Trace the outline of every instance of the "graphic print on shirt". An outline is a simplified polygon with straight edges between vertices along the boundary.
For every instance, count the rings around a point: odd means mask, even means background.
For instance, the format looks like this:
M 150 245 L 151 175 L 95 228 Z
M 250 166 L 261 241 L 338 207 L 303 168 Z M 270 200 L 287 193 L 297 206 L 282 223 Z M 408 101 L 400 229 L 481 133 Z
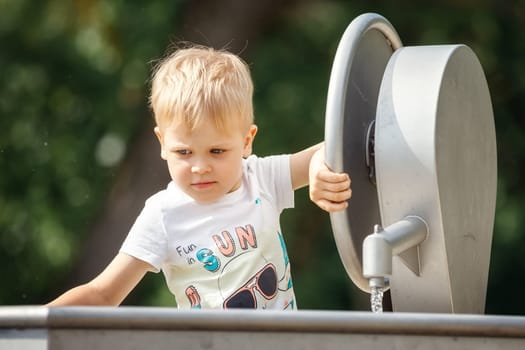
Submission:
M 191 285 L 186 288 L 185 293 L 188 298 L 190 302 L 190 307 L 193 309 L 201 309 L 201 301 L 199 293 L 193 285 Z
M 281 233 L 277 232 L 279 239 L 283 255 L 285 270 L 283 276 L 279 282 L 279 290 L 284 291 L 291 289 L 293 286 L 291 274 L 291 269 L 288 255 L 284 239 Z M 296 308 L 295 307 L 293 298 L 289 303 L 284 309 L 288 309 L 288 308 L 292 309 Z
M 265 302 L 273 299 L 276 295 L 278 290 L 277 282 L 277 274 L 275 265 L 265 261 L 265 259 L 252 252 L 248 252 L 238 256 L 234 259 L 230 260 L 224 270 L 219 277 L 219 289 L 224 298 L 223 308 L 227 309 L 232 308 L 249 308 L 253 309 L 260 308 L 265 308 Z M 248 264 L 255 265 L 257 272 L 246 281 L 240 282 L 243 284 L 231 293 L 232 286 L 238 286 L 237 281 L 233 282 L 231 276 L 235 276 L 235 273 L 228 273 L 231 271 Z
M 273 299 L 279 291 L 284 292 L 292 288 L 292 284 L 289 259 L 281 232 L 277 232 L 282 253 L 282 259 L 284 263 L 284 271 L 281 278 L 278 277 L 277 269 L 275 265 L 263 258 L 265 262 L 264 266 L 261 258 L 258 262 L 257 257 L 247 253 L 227 263 L 239 266 L 246 264 L 254 264 L 262 267 L 239 288 L 223 301 L 223 309 L 236 308 L 265 308 L 265 302 Z M 293 299 L 286 303 L 283 309 L 294 309 L 295 305 Z M 219 283 L 219 287 L 222 291 L 221 284 L 228 285 L 228 283 L 222 283 L 221 277 Z
M 200 265 L 202 269 L 213 274 L 217 274 L 217 284 L 223 303 L 223 308 L 266 308 L 267 303 L 272 301 L 279 291 L 286 291 L 292 287 L 288 257 L 282 236 L 278 231 L 277 233 L 278 239 L 271 239 L 272 242 L 278 242 L 279 246 L 273 247 L 281 251 L 278 267 L 273 263 L 275 258 L 267 258 L 259 248 L 257 236 L 253 226 L 248 224 L 244 226 L 238 226 L 231 232 L 224 230 L 219 234 L 212 235 L 213 247 L 196 249 L 192 244 L 188 245 L 191 249 L 176 250 L 187 253 L 186 260 L 189 265 Z M 191 308 L 200 308 L 202 303 L 196 286 L 192 284 L 186 288 L 185 293 L 189 301 Z M 246 276 L 246 270 L 253 271 L 249 278 L 242 280 L 242 276 Z M 295 308 L 291 299 L 284 308 Z

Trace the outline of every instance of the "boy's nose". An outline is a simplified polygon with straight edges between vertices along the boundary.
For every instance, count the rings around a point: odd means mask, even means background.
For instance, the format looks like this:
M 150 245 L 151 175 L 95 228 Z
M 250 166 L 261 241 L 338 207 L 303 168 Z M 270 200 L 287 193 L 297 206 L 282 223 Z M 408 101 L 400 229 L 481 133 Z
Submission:
M 210 166 L 204 163 L 200 162 L 193 165 L 191 168 L 192 173 L 201 174 L 203 174 L 208 172 L 211 170 Z

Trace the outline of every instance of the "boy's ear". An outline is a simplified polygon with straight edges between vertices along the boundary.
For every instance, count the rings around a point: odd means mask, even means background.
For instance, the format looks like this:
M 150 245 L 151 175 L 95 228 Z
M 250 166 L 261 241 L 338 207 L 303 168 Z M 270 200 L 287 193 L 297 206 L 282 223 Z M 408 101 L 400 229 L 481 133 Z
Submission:
M 159 127 L 157 125 L 154 129 L 154 132 L 158 139 L 161 147 L 161 158 L 165 160 L 166 160 L 166 155 L 163 142 L 163 135 Z
M 258 128 L 255 124 L 252 124 L 247 134 L 246 133 L 244 148 L 243 157 L 247 157 L 251 155 L 252 153 L 252 149 L 253 141 L 257 132 Z

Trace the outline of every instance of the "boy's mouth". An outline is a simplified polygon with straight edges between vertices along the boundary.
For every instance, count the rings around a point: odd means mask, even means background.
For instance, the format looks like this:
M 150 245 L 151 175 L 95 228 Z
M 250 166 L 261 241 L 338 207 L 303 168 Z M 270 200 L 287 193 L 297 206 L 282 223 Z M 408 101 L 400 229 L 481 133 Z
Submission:
M 198 189 L 204 189 L 208 188 L 212 186 L 217 182 L 214 181 L 203 181 L 199 182 L 196 182 L 191 184 L 192 187 Z

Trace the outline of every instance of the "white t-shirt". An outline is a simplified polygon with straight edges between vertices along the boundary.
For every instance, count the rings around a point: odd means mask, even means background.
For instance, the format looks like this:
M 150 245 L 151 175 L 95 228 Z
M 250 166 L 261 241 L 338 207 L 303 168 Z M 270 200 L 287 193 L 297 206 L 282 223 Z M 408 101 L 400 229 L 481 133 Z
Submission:
M 162 270 L 170 290 L 175 296 L 179 308 L 230 308 L 239 307 L 265 309 L 296 309 L 289 262 L 280 226 L 279 217 L 283 209 L 294 207 L 294 194 L 291 182 L 289 154 L 262 158 L 251 156 L 243 161 L 243 179 L 239 189 L 210 204 L 198 204 L 171 182 L 165 190 L 159 192 L 148 199 L 143 210 L 135 222 L 121 248 L 121 252 L 131 255 L 152 265 L 156 271 Z

